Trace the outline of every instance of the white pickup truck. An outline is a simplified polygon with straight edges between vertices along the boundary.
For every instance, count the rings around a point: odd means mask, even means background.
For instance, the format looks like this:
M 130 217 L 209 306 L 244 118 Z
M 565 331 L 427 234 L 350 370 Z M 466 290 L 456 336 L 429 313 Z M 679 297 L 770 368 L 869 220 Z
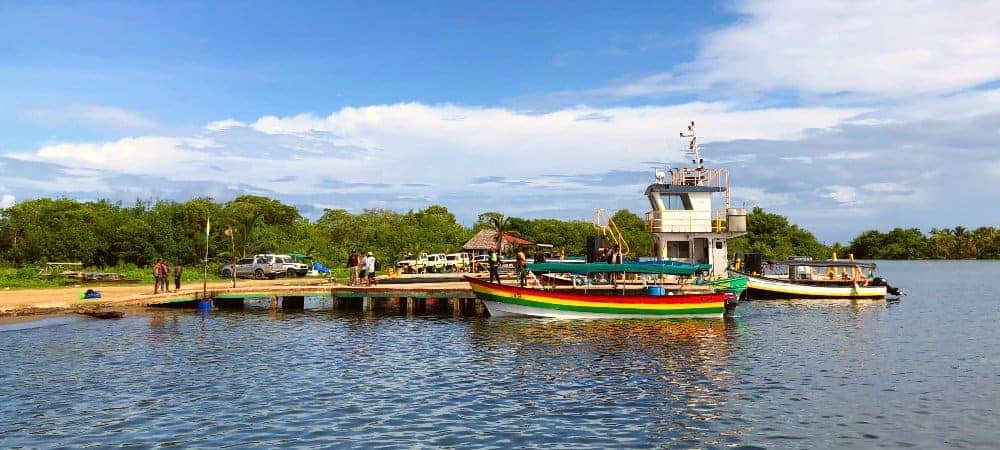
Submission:
M 278 276 L 295 277 L 303 277 L 309 270 L 309 266 L 303 263 L 297 262 L 288 255 L 272 254 L 257 254 L 250 258 L 246 258 L 242 259 L 237 262 L 235 271 L 237 277 L 245 277 L 259 279 L 267 278 L 273 279 Z M 232 265 L 227 265 L 223 267 L 221 272 L 224 277 L 228 278 L 233 275 L 233 270 Z

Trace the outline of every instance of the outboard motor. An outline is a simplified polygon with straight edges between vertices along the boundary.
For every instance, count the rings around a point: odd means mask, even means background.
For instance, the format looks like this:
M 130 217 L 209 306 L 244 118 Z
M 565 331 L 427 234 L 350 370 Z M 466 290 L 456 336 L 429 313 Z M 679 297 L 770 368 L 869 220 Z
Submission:
M 893 286 L 889 284 L 885 278 L 881 277 L 875 277 L 869 282 L 868 286 L 885 286 L 887 289 L 887 294 L 900 297 L 906 294 L 902 289 Z

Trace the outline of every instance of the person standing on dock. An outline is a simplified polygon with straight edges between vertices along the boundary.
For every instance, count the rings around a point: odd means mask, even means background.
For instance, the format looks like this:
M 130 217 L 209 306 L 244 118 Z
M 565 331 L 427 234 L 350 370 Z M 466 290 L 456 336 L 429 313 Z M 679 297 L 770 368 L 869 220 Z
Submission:
M 366 285 L 370 286 L 375 284 L 376 268 L 376 258 L 374 257 L 372 252 L 368 252 L 363 264 L 367 275 Z
M 152 267 L 152 270 L 154 278 L 154 294 L 158 294 L 161 286 L 161 268 L 162 258 L 156 261 Z
M 500 283 L 500 279 L 498 274 L 499 264 L 499 254 L 495 248 L 490 248 L 488 260 L 488 269 L 490 277 L 489 281 L 492 282 Z
M 170 267 L 168 262 L 165 258 L 162 261 L 162 275 L 161 279 L 163 286 L 164 292 L 169 292 L 169 283 Z
M 347 262 L 347 266 L 349 270 L 350 278 L 349 285 L 353 286 L 359 284 L 360 256 L 357 250 L 353 250 L 349 257 Z
M 174 274 L 173 272 L 174 277 L 175 291 L 179 291 L 181 284 L 181 280 L 183 268 L 178 260 L 174 268 Z

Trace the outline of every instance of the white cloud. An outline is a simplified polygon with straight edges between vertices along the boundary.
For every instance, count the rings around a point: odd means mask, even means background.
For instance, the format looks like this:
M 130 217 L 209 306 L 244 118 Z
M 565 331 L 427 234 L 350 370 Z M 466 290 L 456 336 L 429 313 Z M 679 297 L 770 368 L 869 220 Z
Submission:
M 767 209 L 771 209 L 785 206 L 790 204 L 792 200 L 791 195 L 781 192 L 770 192 L 762 188 L 736 185 L 731 188 L 732 207 L 741 207 L 745 205 L 749 207 L 758 206 Z
M 736 92 L 752 93 L 775 90 L 787 90 L 808 95 L 850 94 L 859 99 L 909 98 L 925 94 L 955 93 L 1000 79 L 1000 1 L 958 2 L 888 0 L 876 2 L 776 0 L 743 0 L 736 3 L 734 9 L 741 19 L 703 38 L 695 58 L 668 71 L 630 80 L 613 82 L 602 88 L 559 94 L 564 97 L 575 95 L 601 95 L 612 98 L 629 98 L 695 91 L 717 92 L 719 87 L 725 86 Z M 954 104 L 960 105 L 965 99 L 956 97 Z
M 872 152 L 850 151 L 839 151 L 813 157 L 811 156 L 795 156 L 781 157 L 782 160 L 789 161 L 795 161 L 807 164 L 811 164 L 815 161 L 843 161 L 867 159 L 872 157 Z
M 52 190 L 105 192 L 114 185 L 108 178 L 117 175 L 157 177 L 168 182 L 213 182 L 236 189 L 281 195 L 412 193 L 467 196 L 489 193 L 497 188 L 473 180 L 497 175 L 525 180 L 524 190 L 595 192 L 601 189 L 579 180 L 562 179 L 558 175 L 602 174 L 618 170 L 632 171 L 647 167 L 651 161 L 682 163 L 684 142 L 674 133 L 692 118 L 697 120 L 705 142 L 710 144 L 739 139 L 798 139 L 809 129 L 830 127 L 867 110 L 846 108 L 784 108 L 741 110 L 725 103 L 694 103 L 663 107 L 571 108 L 539 115 L 505 109 L 407 103 L 342 109 L 323 118 L 309 113 L 286 117 L 264 116 L 248 125 L 229 119 L 211 123 L 190 136 L 140 136 L 95 143 L 57 143 L 9 156 L 22 161 L 57 164 L 77 185 L 51 180 Z M 41 181 L 19 180 L 19 185 L 45 190 Z M 640 191 L 645 179 L 636 179 L 634 189 Z M 410 183 L 427 184 L 421 189 L 403 186 Z
M 206 130 L 219 132 L 220 131 L 224 131 L 231 128 L 238 127 L 244 127 L 247 125 L 242 122 L 231 119 L 225 119 L 223 120 L 215 121 L 211 122 L 204 127 Z
M 499 170 L 512 170 L 525 175 L 549 173 L 555 168 L 571 173 L 634 168 L 643 161 L 681 161 L 681 142 L 674 137 L 674 129 L 696 118 L 705 143 L 739 139 L 791 139 L 801 137 L 805 129 L 829 127 L 866 110 L 845 108 L 785 108 L 740 110 L 727 103 L 692 103 L 674 106 L 601 108 L 579 107 L 538 114 L 523 113 L 503 108 L 473 108 L 451 105 L 429 105 L 406 103 L 343 109 L 326 117 L 304 114 L 284 118 L 264 116 L 249 126 L 266 134 L 307 136 L 316 133 L 325 133 L 344 145 L 355 145 L 379 151 L 377 158 L 397 163 L 394 169 L 403 176 L 419 179 L 435 167 L 472 175 L 493 175 Z
M 12 206 L 16 203 L 16 199 L 14 195 L 8 194 L 3 194 L 0 198 L 0 209 L 8 208 Z
M 23 160 L 56 163 L 73 168 L 88 168 L 132 174 L 155 174 L 173 171 L 182 164 L 195 160 L 202 159 L 204 155 L 184 148 L 185 139 L 170 137 L 152 136 L 126 138 L 104 143 L 62 143 L 43 146 L 35 152 L 10 155 Z
M 905 192 L 912 189 L 898 182 L 883 182 L 881 183 L 862 184 L 861 188 L 868 191 L 879 193 L 888 193 Z
M 830 186 L 825 196 L 839 203 L 850 203 L 855 201 L 856 197 L 856 193 L 855 188 L 848 186 L 842 186 L 836 185 L 834 186 Z
M 851 92 L 879 95 L 908 96 L 920 93 L 961 90 L 1000 78 L 1000 1 L 963 2 L 911 1 L 849 2 L 826 0 L 803 2 L 794 0 L 772 1 L 753 0 L 742 3 L 736 9 L 746 17 L 735 25 L 710 35 L 705 41 L 694 65 L 695 70 L 703 74 L 706 81 L 750 84 L 759 89 L 790 88 L 807 92 L 828 93 Z
M 25 111 L 23 116 L 33 121 L 53 125 L 69 125 L 83 123 L 105 127 L 131 129 L 154 129 L 160 126 L 156 121 L 148 118 L 139 113 L 111 106 L 88 104 L 76 104 L 57 108 L 36 108 Z

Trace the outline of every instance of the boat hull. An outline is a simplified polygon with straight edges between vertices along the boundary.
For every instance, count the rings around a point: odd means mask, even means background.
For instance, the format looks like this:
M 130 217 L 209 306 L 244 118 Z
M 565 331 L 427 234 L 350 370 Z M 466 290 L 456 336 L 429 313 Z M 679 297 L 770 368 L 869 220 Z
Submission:
M 691 294 L 667 296 L 604 296 L 542 290 L 509 286 L 468 278 L 471 287 L 477 298 L 483 302 L 491 316 L 526 316 L 577 319 L 624 318 L 658 319 L 681 318 L 721 318 L 725 311 L 726 293 Z
M 885 298 L 887 291 L 885 286 L 821 286 L 792 283 L 786 281 L 770 279 L 756 276 L 748 276 L 745 300 L 806 299 L 846 299 L 851 300 L 866 299 L 879 300 Z M 746 275 L 730 271 L 730 275 Z

